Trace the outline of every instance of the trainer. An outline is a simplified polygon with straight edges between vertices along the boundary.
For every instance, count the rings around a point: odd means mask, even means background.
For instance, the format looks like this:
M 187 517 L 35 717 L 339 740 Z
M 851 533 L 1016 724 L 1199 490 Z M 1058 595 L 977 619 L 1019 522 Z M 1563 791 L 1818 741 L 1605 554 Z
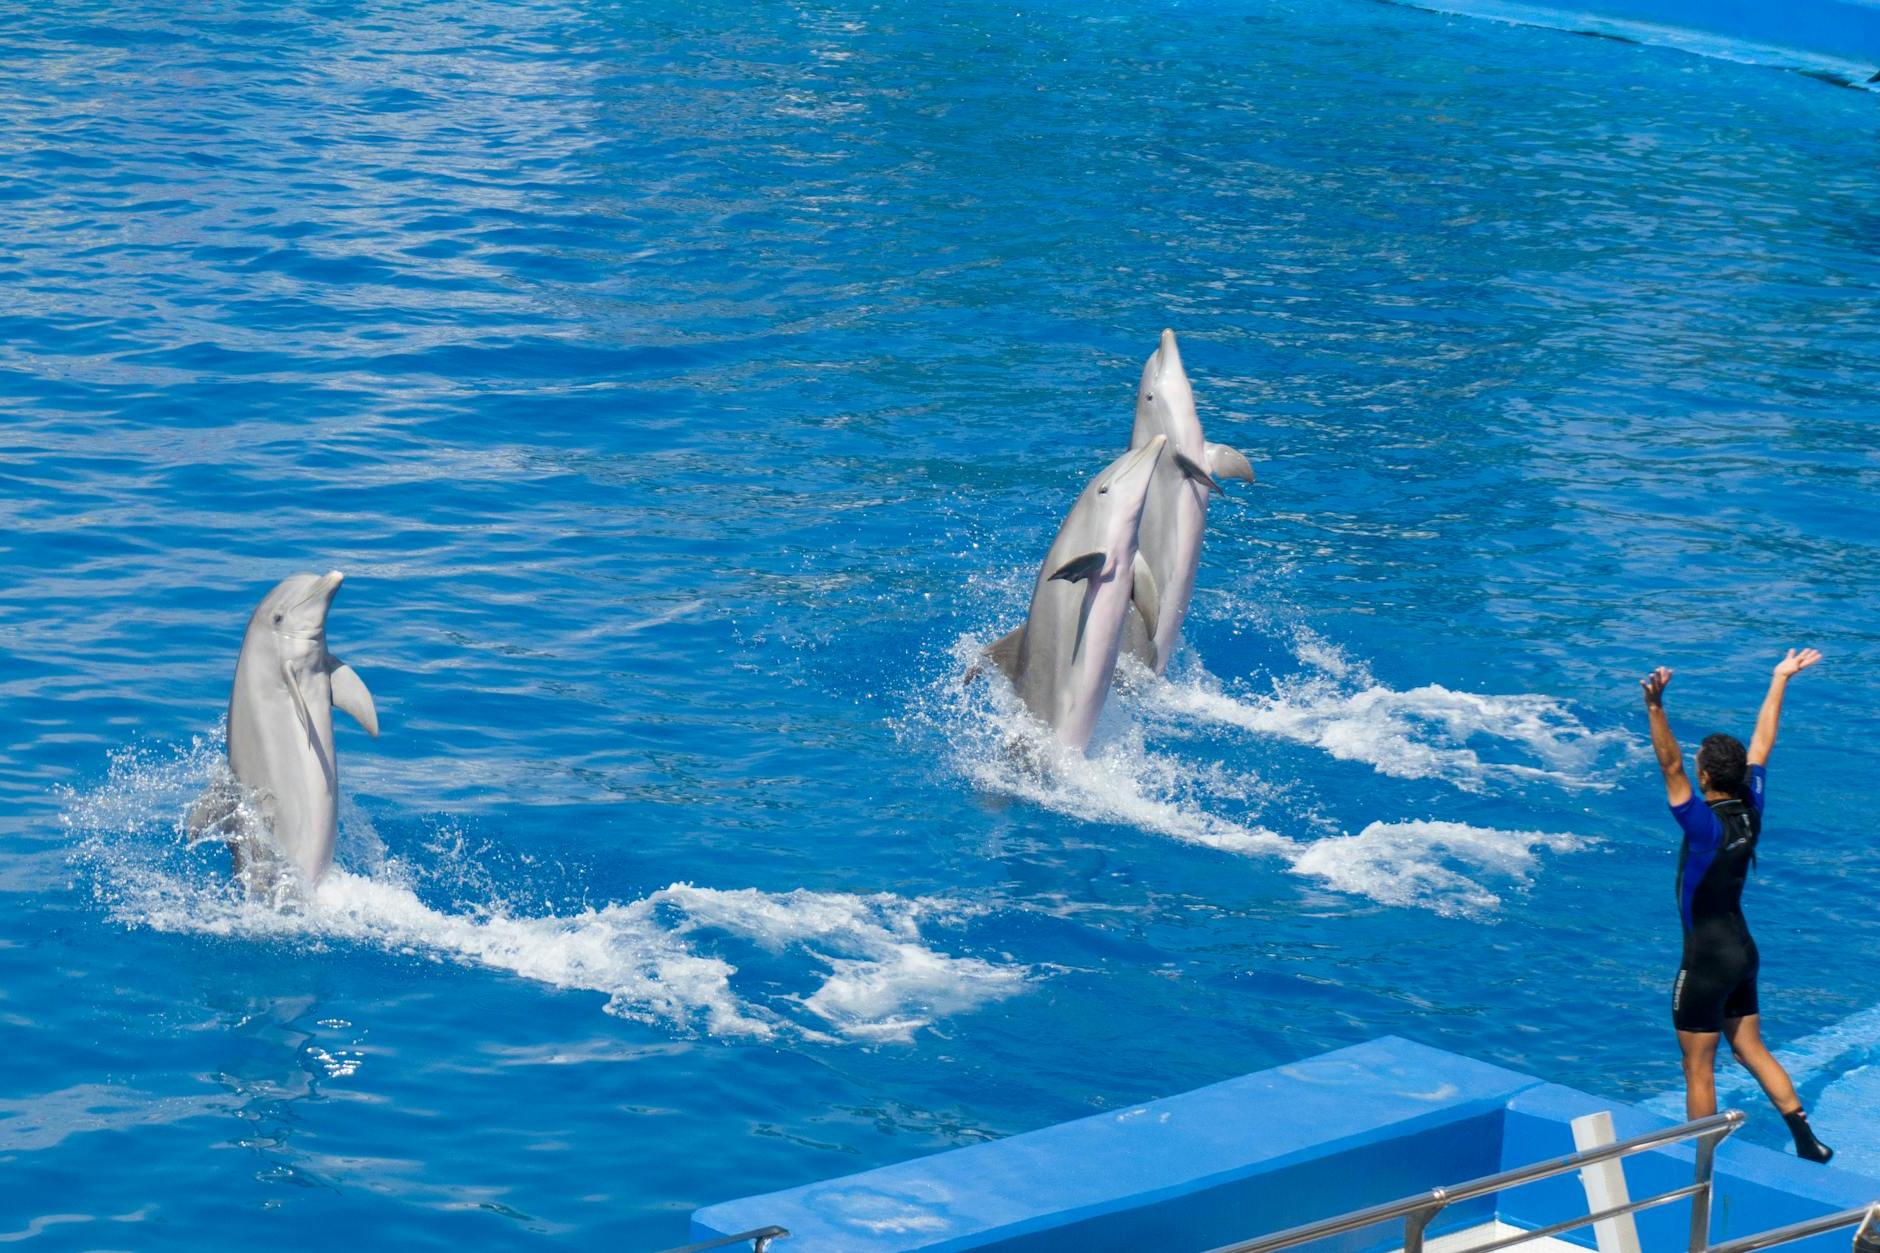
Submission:
M 1727 1037 L 1734 1055 L 1753 1075 L 1791 1130 L 1799 1158 L 1826 1163 L 1833 1153 L 1815 1137 L 1789 1075 L 1762 1042 L 1759 1025 L 1758 952 L 1741 909 L 1743 884 L 1754 861 L 1762 824 L 1766 763 L 1774 744 L 1787 684 L 1794 675 L 1818 662 L 1822 656 L 1813 649 L 1790 650 L 1775 669 L 1748 749 L 1727 733 L 1706 737 L 1696 757 L 1698 793 L 1694 793 L 1662 704 L 1673 671 L 1660 666 L 1642 681 L 1652 740 L 1672 812 L 1683 832 L 1677 887 L 1683 934 L 1683 959 L 1673 991 L 1673 1020 L 1682 1053 L 1688 1119 L 1716 1113 L 1715 1062 L 1720 1034 Z

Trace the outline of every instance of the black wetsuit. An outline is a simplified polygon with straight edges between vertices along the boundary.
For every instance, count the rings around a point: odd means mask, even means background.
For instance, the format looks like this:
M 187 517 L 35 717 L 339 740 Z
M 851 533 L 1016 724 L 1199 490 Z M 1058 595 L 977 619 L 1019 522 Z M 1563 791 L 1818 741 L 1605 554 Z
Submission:
M 1759 838 L 1764 798 L 1764 767 L 1751 766 L 1747 793 L 1742 799 L 1708 802 L 1697 795 L 1672 810 L 1684 832 L 1678 872 L 1678 896 L 1683 927 L 1683 957 L 1673 996 L 1673 1025 L 1680 1031 L 1720 1033 L 1725 1019 L 1758 1014 L 1757 980 L 1759 956 L 1739 902 Z

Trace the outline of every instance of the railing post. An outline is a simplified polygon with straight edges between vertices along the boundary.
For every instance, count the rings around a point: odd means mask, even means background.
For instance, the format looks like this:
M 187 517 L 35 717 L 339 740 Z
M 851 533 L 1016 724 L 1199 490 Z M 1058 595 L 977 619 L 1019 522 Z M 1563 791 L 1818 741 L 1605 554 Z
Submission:
M 1699 1138 L 1695 1158 L 1694 1183 L 1700 1190 L 1692 1196 L 1689 1247 L 1689 1253 L 1705 1253 L 1709 1246 L 1709 1223 L 1713 1191 L 1714 1161 L 1717 1145 L 1726 1132 L 1710 1133 Z
M 1591 1213 L 1629 1205 L 1630 1197 L 1622 1159 L 1613 1158 L 1581 1167 L 1581 1181 Z M 1642 1253 L 1635 1220 L 1629 1213 L 1616 1218 L 1604 1220 L 1595 1224 L 1596 1245 L 1600 1253 Z M 1603 1110 L 1572 1119 L 1571 1125 L 1576 1150 L 1582 1152 L 1602 1148 L 1618 1141 L 1611 1112 Z
M 1876 1220 L 1880 1218 L 1880 1202 L 1876 1202 L 1868 1207 L 1865 1215 L 1853 1238 L 1852 1247 L 1855 1253 L 1880 1253 L 1880 1228 L 1876 1228 Z
M 1413 1211 L 1405 1217 L 1404 1253 L 1422 1253 L 1425 1230 L 1446 1203 L 1447 1193 L 1443 1187 L 1431 1190 L 1429 1204 Z

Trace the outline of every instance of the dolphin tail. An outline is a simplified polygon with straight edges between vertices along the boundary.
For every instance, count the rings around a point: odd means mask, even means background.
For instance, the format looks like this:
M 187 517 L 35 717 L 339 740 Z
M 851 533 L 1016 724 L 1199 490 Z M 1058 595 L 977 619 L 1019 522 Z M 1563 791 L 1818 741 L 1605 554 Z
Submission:
M 329 657 L 331 694 L 332 704 L 350 715 L 375 739 L 380 733 L 374 701 L 364 682 L 354 669 L 336 657 Z
M 239 789 L 229 778 L 221 778 L 212 782 L 191 808 L 185 824 L 187 842 L 192 845 L 207 839 L 229 837 L 233 832 L 240 803 Z
M 1017 684 L 1019 653 L 1026 627 L 1020 626 L 996 641 L 985 650 L 985 656 L 997 666 L 1012 683 Z
M 1248 459 L 1236 449 L 1222 444 L 1206 443 L 1204 453 L 1204 459 L 1208 470 L 1215 478 L 1236 478 L 1249 482 L 1255 482 L 1254 472 Z

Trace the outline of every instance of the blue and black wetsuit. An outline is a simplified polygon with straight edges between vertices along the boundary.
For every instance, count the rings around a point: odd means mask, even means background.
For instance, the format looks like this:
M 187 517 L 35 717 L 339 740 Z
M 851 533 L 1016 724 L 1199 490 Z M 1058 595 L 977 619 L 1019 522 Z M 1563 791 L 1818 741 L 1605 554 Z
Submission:
M 1681 1031 L 1718 1033 L 1726 1019 L 1758 1014 L 1757 978 L 1760 956 L 1741 910 L 1740 898 L 1759 838 L 1764 801 L 1765 770 L 1759 765 L 1749 767 L 1748 789 L 1742 799 L 1708 802 L 1698 794 L 1671 810 L 1684 832 L 1678 875 L 1678 895 L 1683 927 L 1683 957 L 1672 997 L 1674 1026 Z

